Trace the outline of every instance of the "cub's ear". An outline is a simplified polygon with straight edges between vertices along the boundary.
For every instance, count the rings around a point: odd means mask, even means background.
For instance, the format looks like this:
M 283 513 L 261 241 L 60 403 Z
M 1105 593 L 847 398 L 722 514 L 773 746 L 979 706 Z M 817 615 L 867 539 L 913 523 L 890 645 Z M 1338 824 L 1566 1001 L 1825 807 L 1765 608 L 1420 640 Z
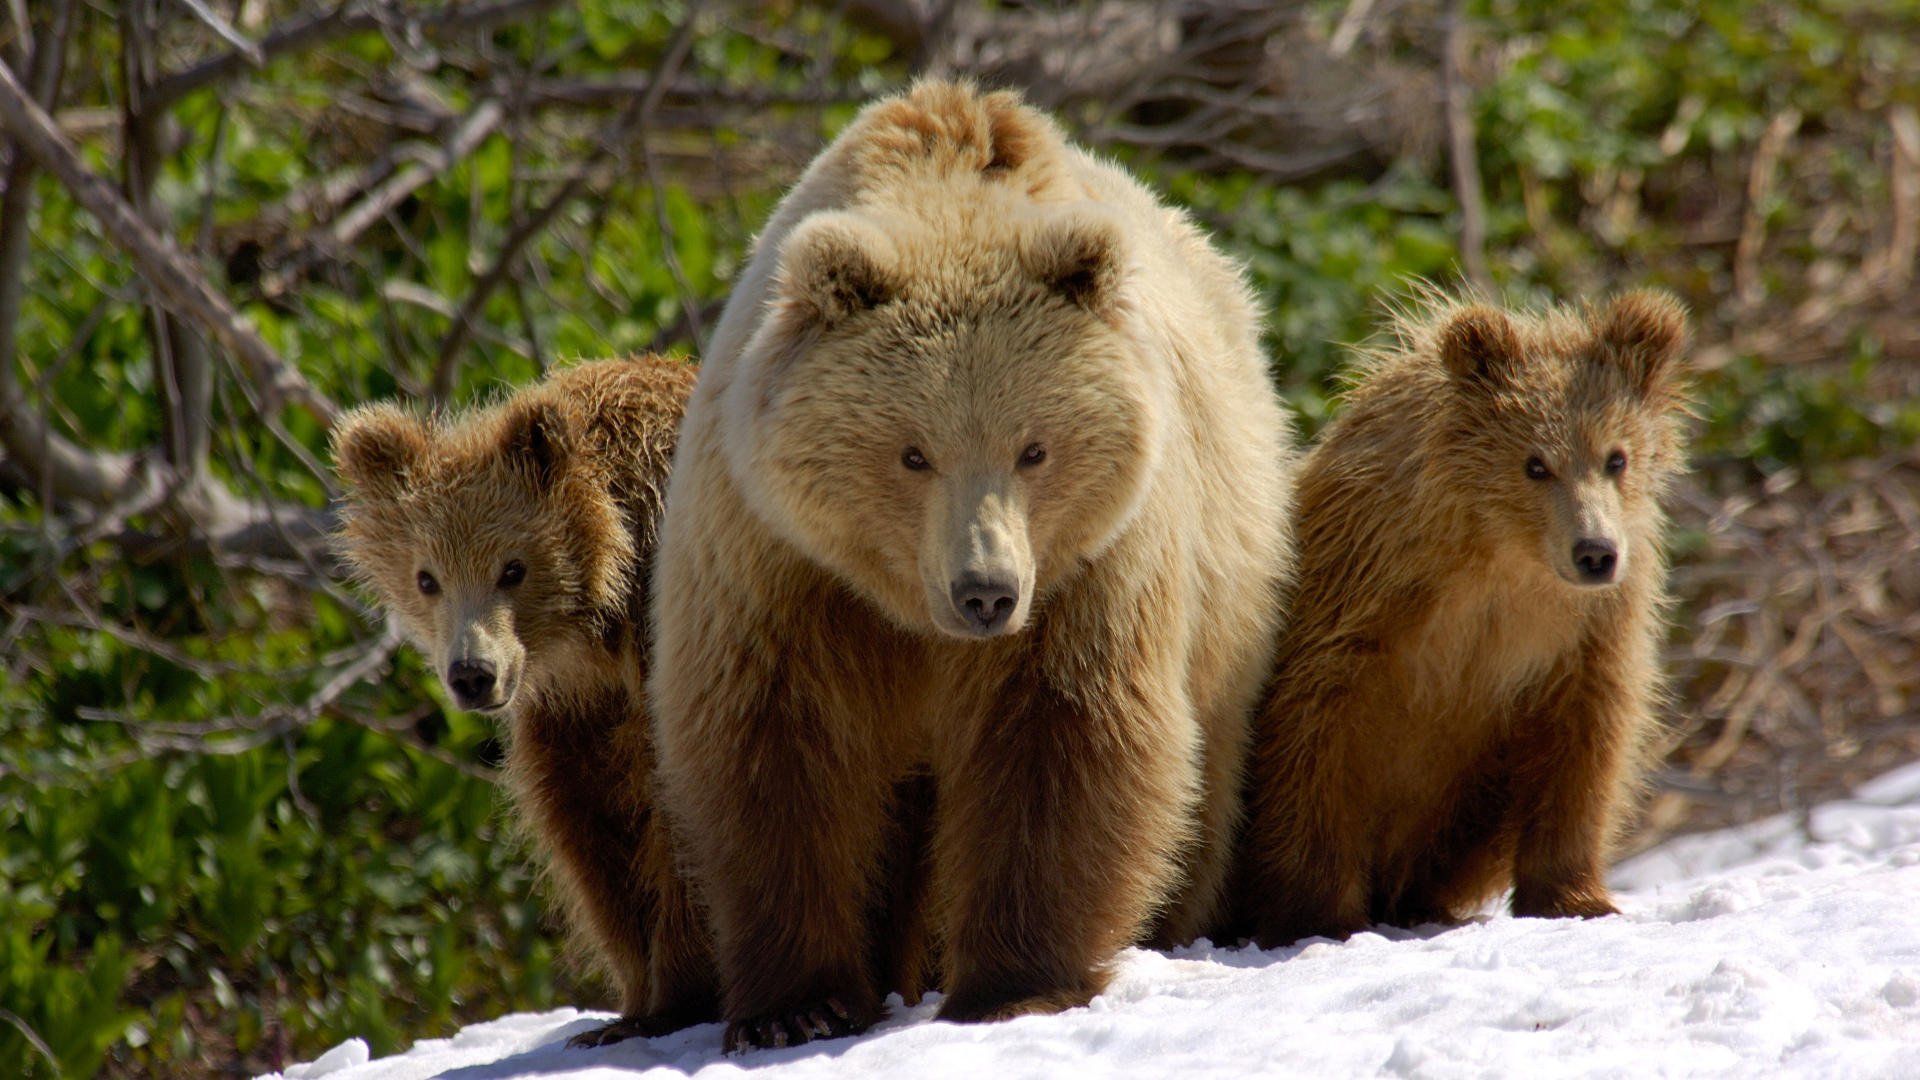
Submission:
M 358 407 L 340 418 L 332 430 L 332 451 L 339 475 L 362 497 L 385 498 L 397 496 L 406 489 L 411 471 L 425 455 L 428 441 L 426 429 L 416 418 L 389 402 Z
M 1473 305 L 1460 310 L 1450 317 L 1439 332 L 1439 352 L 1446 369 L 1458 381 L 1471 386 L 1494 387 L 1509 385 L 1516 381 L 1524 360 L 1518 337 L 1506 312 L 1483 305 Z
M 1104 215 L 1091 212 L 1073 212 L 1060 222 L 1050 223 L 1035 233 L 1024 248 L 1023 259 L 1028 271 L 1052 292 L 1089 311 L 1098 314 L 1109 313 L 1118 301 L 1124 271 L 1123 240 L 1118 224 Z
M 888 303 L 898 293 L 895 247 L 883 231 L 846 212 L 822 212 L 809 217 L 791 232 L 782 247 L 775 292 L 804 321 L 831 327 L 857 313 Z
M 567 465 L 573 451 L 573 437 L 566 411 L 559 403 L 535 397 L 509 401 L 501 437 L 502 452 L 539 489 L 548 489 L 557 482 Z
M 1652 400 L 1671 392 L 1676 369 L 1688 338 L 1687 320 L 1683 306 L 1670 294 L 1662 290 L 1646 289 L 1626 293 L 1615 298 L 1594 320 L 1596 335 L 1601 343 L 1605 359 L 1621 366 L 1642 398 Z

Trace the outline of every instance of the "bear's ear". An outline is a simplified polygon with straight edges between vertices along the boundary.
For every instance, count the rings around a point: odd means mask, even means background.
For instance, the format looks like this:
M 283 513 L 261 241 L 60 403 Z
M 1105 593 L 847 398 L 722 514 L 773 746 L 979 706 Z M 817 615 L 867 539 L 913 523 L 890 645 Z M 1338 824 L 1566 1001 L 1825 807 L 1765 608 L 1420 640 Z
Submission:
M 831 327 L 856 313 L 883 305 L 896 296 L 898 285 L 894 269 L 895 253 L 892 243 L 883 232 L 844 212 L 826 212 L 811 216 L 794 229 L 783 245 L 776 293 L 806 321 Z
M 1118 226 L 1106 217 L 1090 213 L 1076 213 L 1037 232 L 1025 247 L 1024 262 L 1029 272 L 1050 291 L 1091 312 L 1105 315 L 1116 305 L 1124 272 L 1123 243 Z
M 1661 290 L 1646 289 L 1617 296 L 1595 320 L 1595 331 L 1607 360 L 1620 366 L 1643 399 L 1654 400 L 1670 393 L 1677 364 L 1686 345 L 1688 329 L 1685 311 L 1673 295 Z
M 428 440 L 425 427 L 414 417 L 391 403 L 380 403 L 356 408 L 339 419 L 332 432 L 332 450 L 338 473 L 356 492 L 366 497 L 393 497 L 405 490 L 411 471 L 426 453 Z
M 556 402 L 532 397 L 508 402 L 502 437 L 502 449 L 507 459 L 538 488 L 544 490 L 556 484 L 572 453 L 572 435 L 565 410 Z
M 1455 312 L 1442 327 L 1439 334 L 1439 352 L 1446 369 L 1457 380 L 1467 385 L 1493 387 L 1508 385 L 1516 379 L 1524 359 L 1518 338 L 1511 321 L 1505 312 L 1483 305 L 1473 305 Z

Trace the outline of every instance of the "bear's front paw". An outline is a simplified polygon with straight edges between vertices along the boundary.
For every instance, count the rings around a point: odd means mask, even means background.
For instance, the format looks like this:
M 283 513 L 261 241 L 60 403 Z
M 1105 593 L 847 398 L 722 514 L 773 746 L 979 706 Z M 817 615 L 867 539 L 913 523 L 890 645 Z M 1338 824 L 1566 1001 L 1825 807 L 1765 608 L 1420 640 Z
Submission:
M 1094 995 L 1092 991 L 1065 988 L 1034 994 L 1012 995 L 983 992 L 970 993 L 958 991 L 948 996 L 938 1011 L 937 1019 L 959 1023 L 978 1023 L 995 1022 L 1030 1015 L 1050 1015 L 1088 1004 Z
M 798 1045 L 819 1039 L 834 1038 L 858 1034 L 867 1030 L 877 1018 L 876 1014 L 850 1007 L 841 998 L 832 997 L 789 1010 L 753 1018 L 729 1022 L 724 1039 L 726 1053 L 734 1053 L 753 1048 L 774 1048 Z
M 1620 914 L 1602 885 L 1559 889 L 1517 890 L 1513 898 L 1512 909 L 1515 916 L 1522 917 L 1555 918 L 1596 918 Z
M 601 1026 L 575 1035 L 568 1040 L 567 1046 L 571 1048 L 589 1048 L 610 1045 L 632 1038 L 650 1038 L 668 1034 L 688 1026 L 690 1022 L 670 1016 L 649 1014 L 638 1014 L 623 1017 Z

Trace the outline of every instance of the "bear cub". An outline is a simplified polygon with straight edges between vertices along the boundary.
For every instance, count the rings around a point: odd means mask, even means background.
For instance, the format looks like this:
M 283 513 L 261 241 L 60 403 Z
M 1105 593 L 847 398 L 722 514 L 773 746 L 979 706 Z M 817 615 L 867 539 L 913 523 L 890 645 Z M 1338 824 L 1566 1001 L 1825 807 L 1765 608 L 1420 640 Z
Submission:
M 645 706 L 648 595 L 655 536 L 676 434 L 695 379 L 693 366 L 663 357 L 586 363 L 564 370 L 489 407 L 423 420 L 390 403 L 360 407 L 341 419 L 332 437 L 335 462 L 347 488 L 339 539 L 345 561 L 427 654 L 461 708 L 504 715 L 509 725 L 505 778 L 523 825 L 546 862 L 576 937 L 618 989 L 623 1019 L 575 1039 L 587 1046 L 716 1019 L 719 1006 L 705 930 L 674 867 L 665 828 L 653 810 L 651 737 Z
M 1345 408 L 1308 455 L 1298 487 L 1299 575 L 1268 698 L 1258 717 L 1238 880 L 1242 913 L 1257 942 L 1269 947 L 1312 935 L 1344 936 L 1374 923 L 1409 925 L 1460 918 L 1510 886 L 1515 915 L 1594 917 L 1615 912 L 1602 875 L 1656 726 L 1665 581 L 1660 496 L 1681 465 L 1684 404 L 1677 373 L 1687 332 L 1682 309 L 1665 293 L 1636 291 L 1599 308 L 1526 315 L 1431 296 L 1398 319 L 1388 344 L 1362 360 Z

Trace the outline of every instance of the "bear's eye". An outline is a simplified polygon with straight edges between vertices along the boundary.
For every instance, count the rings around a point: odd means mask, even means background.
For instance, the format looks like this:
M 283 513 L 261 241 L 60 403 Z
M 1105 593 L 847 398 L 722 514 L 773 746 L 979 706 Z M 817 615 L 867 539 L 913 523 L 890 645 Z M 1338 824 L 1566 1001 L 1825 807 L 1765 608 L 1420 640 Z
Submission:
M 1539 456 L 1528 458 L 1525 468 L 1528 478 L 1536 480 L 1546 480 L 1551 478 L 1552 474 L 1543 460 Z
M 930 462 L 918 448 L 910 446 L 903 451 L 901 458 L 902 464 L 911 471 L 927 471 L 932 467 Z
M 1035 443 L 1026 447 L 1019 459 L 1018 464 L 1022 467 L 1033 467 L 1045 461 L 1048 453 L 1041 443 Z
M 498 587 L 503 589 L 515 587 L 524 580 L 526 572 L 524 564 L 518 560 L 511 560 L 505 565 L 497 583 Z
M 1611 475 L 1618 475 L 1624 472 L 1627 465 L 1626 455 L 1621 451 L 1616 450 L 1609 455 L 1605 464 L 1605 471 Z
M 417 573 L 416 583 L 419 590 L 423 595 L 431 596 L 437 594 L 440 590 L 440 585 L 430 572 L 422 570 Z

